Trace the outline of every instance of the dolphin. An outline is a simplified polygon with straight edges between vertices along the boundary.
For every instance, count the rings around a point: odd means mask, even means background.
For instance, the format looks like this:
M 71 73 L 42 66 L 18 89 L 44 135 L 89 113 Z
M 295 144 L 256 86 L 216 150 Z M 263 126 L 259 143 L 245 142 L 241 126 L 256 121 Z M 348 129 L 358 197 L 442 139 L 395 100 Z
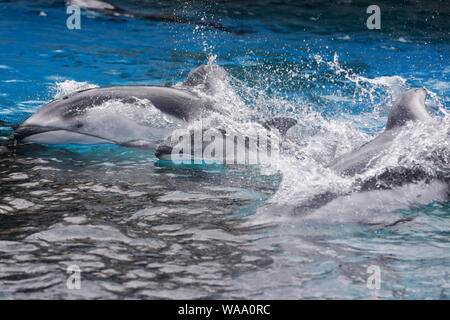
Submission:
M 136 12 L 130 11 L 104 1 L 94 0 L 66 0 L 67 4 L 90 10 L 99 12 L 109 16 L 118 17 L 118 16 L 133 17 L 148 20 L 164 22 L 177 23 L 196 25 L 212 28 L 222 31 L 239 35 L 249 32 L 245 30 L 232 30 L 216 22 L 196 21 L 191 20 L 175 15 L 161 15 Z
M 214 110 L 211 102 L 194 93 L 193 88 L 210 80 L 206 76 L 211 69 L 209 65 L 202 65 L 191 72 L 183 83 L 174 87 L 152 86 L 148 85 L 126 86 L 115 86 L 92 88 L 76 92 L 50 102 L 20 125 L 15 131 L 13 136 L 14 140 L 54 145 L 65 144 L 74 144 L 85 145 L 103 143 L 112 143 L 127 146 L 154 149 L 157 143 L 168 133 L 168 129 L 155 124 L 148 125 L 140 121 L 140 110 L 144 112 L 153 110 L 176 127 Z M 125 103 L 121 108 L 126 109 L 127 105 L 135 106 L 133 110 L 116 110 L 111 106 L 114 102 Z M 216 70 L 226 73 L 221 67 L 213 66 Z M 133 117 L 127 117 L 126 111 L 130 112 Z M 208 88 L 207 84 L 202 86 Z
M 258 223 L 272 222 L 276 217 L 286 216 L 290 215 L 310 219 L 322 219 L 326 221 L 363 221 L 388 226 L 407 221 L 403 218 L 387 215 L 380 216 L 372 213 L 381 205 L 388 211 L 407 208 L 412 204 L 425 205 L 433 201 L 442 202 L 448 201 L 450 194 L 449 177 L 445 175 L 431 176 L 423 170 L 399 165 L 395 168 L 390 168 L 375 176 L 357 179 L 354 190 L 342 193 L 328 191 L 320 193 L 296 203 L 288 204 L 269 203 L 260 208 L 255 218 Z M 325 166 L 341 176 L 352 177 L 365 172 L 375 166 L 381 154 L 390 149 L 395 139 L 408 122 L 429 122 L 434 120 L 425 109 L 425 102 L 427 95 L 427 90 L 423 88 L 415 88 L 404 92 L 394 103 L 390 110 L 385 128 L 378 136 L 354 150 L 336 158 Z M 435 157 L 437 166 L 448 165 L 450 161 L 445 151 Z
M 174 132 L 156 147 L 155 156 L 161 160 L 166 160 L 173 161 L 174 155 L 177 163 L 180 153 L 182 153 L 184 161 L 199 161 L 203 160 L 209 162 L 228 162 L 233 161 L 238 156 L 233 153 L 241 151 L 248 155 L 251 149 L 249 138 L 241 135 L 242 144 L 243 150 L 238 143 L 238 137 L 237 133 L 229 132 L 221 128 L 211 128 L 207 129 L 203 129 L 199 132 L 195 133 L 191 131 L 180 130 L 179 132 Z M 265 130 L 259 138 L 259 143 L 263 144 L 262 140 L 268 141 L 271 137 L 269 132 L 276 130 L 282 138 L 285 138 L 287 131 L 292 127 L 298 123 L 297 120 L 289 117 L 283 117 L 279 116 L 265 121 L 262 123 L 255 123 L 256 126 L 260 125 L 260 128 Z M 276 140 L 272 140 L 269 144 L 265 145 L 266 151 L 263 146 L 255 145 L 256 149 L 255 152 L 270 151 L 272 142 L 277 143 Z M 208 159 L 207 150 L 212 150 L 214 149 L 222 149 L 219 155 Z M 187 141 L 182 140 L 180 141 L 179 137 L 188 137 Z M 194 154 L 200 157 L 195 160 Z M 226 145 L 232 143 L 233 147 Z
M 335 159 L 327 167 L 342 175 L 351 176 L 361 173 L 372 166 L 375 162 L 374 159 L 383 151 L 389 148 L 395 138 L 405 124 L 410 121 L 428 121 L 432 120 L 425 107 L 425 102 L 427 95 L 427 90 L 423 88 L 415 88 L 405 92 L 396 100 L 389 113 L 387 123 L 384 131 L 374 139 L 354 150 Z

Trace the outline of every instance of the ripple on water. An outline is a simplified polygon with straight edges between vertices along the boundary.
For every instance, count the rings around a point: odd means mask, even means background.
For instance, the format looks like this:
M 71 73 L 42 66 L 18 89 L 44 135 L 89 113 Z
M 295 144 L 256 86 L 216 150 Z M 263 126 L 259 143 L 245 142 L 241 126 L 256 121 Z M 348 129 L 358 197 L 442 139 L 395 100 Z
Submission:
M 5 201 L 13 207 L 18 210 L 28 209 L 29 208 L 34 206 L 35 205 L 34 203 L 24 199 L 14 198 L 6 197 L 8 198 L 4 198 Z
M 161 241 L 154 239 L 135 239 L 127 236 L 111 226 L 105 225 L 68 225 L 61 223 L 59 223 L 52 226 L 47 230 L 32 234 L 25 239 L 26 241 L 44 243 L 51 243 L 55 242 L 59 243 L 66 242 L 78 243 L 76 242 L 95 243 L 101 242 L 106 243 L 113 243 L 118 242 L 148 249 L 157 249 L 165 246 Z
M 104 59 L 104 47 L 90 47 L 87 55 L 84 40 L 108 39 L 108 32 L 118 21 L 100 21 L 90 24 L 91 30 L 79 34 L 81 42 L 50 49 L 36 45 L 38 52 L 26 49 L 48 40 L 52 19 L 40 19 L 47 27 L 22 30 L 34 36 L 15 37 L 16 46 L 3 50 L 9 41 L 0 42 L 2 54 L 9 56 L 8 65 L 0 65 L 0 114 L 7 120 L 21 121 L 53 96 L 59 97 L 94 84 L 67 79 L 74 75 L 98 83 L 131 84 L 136 70 L 146 70 L 147 64 L 163 51 L 172 52 L 175 43 L 178 54 L 165 56 L 170 64 L 156 64 L 148 74 L 158 84 L 165 79 L 180 80 L 180 73 L 204 62 L 205 50 L 196 55 L 197 44 L 207 43 L 219 57 L 233 76 L 232 83 L 216 83 L 221 92 L 213 98 L 240 127 L 243 120 L 283 114 L 296 117 L 299 122 L 296 138 L 304 148 L 288 150 L 294 155 L 311 157 L 315 162 L 294 160 L 279 167 L 284 173 L 275 178 L 270 168 L 258 170 L 229 168 L 180 168 L 154 166 L 154 153 L 115 146 L 69 148 L 19 144 L 14 152 L 0 146 L 0 296 L 8 298 L 58 299 L 159 298 L 175 299 L 238 298 L 449 298 L 449 205 L 433 203 L 433 211 L 426 204 L 415 211 L 402 206 L 390 206 L 402 212 L 389 212 L 386 197 L 352 197 L 345 201 L 332 203 L 313 219 L 292 218 L 281 207 L 278 213 L 287 216 L 287 223 L 273 226 L 273 216 L 269 216 L 269 227 L 243 225 L 264 201 L 278 190 L 291 204 L 316 191 L 346 188 L 334 177 L 325 177 L 315 164 L 335 157 L 364 143 L 385 124 L 388 105 L 407 87 L 426 84 L 428 89 L 437 91 L 431 106 L 448 109 L 448 83 L 446 77 L 450 71 L 445 54 L 448 44 L 438 39 L 441 33 L 404 30 L 400 34 L 381 31 L 376 38 L 360 34 L 356 37 L 353 15 L 303 31 L 293 26 L 282 26 L 285 15 L 296 14 L 294 6 L 277 5 L 274 10 L 266 10 L 252 5 L 256 17 L 241 19 L 224 14 L 229 24 L 248 24 L 263 41 L 248 41 L 219 33 L 208 40 L 203 33 L 198 40 L 188 25 L 170 34 L 174 41 L 158 42 L 158 50 L 143 50 L 140 40 L 161 37 L 161 28 L 141 28 L 142 21 L 131 19 L 126 23 L 141 30 L 133 36 L 126 32 L 131 28 L 114 28 L 114 41 L 106 41 L 118 59 Z M 379 265 L 382 270 L 382 289 L 373 294 L 366 287 L 367 265 Z M 67 265 L 79 265 L 84 273 L 81 290 L 67 290 Z M 18 51 L 35 62 L 35 70 L 62 70 L 58 76 L 37 73 L 22 79 L 23 59 L 17 59 Z M 412 217 L 416 222 L 380 228 L 374 225 Z M 255 20 L 257 16 L 266 18 L 280 22 L 276 29 Z M 60 8 L 41 4 L 48 17 L 56 16 Z M 1 24 L 16 26 L 15 15 L 3 15 Z M 306 20 L 317 20 L 318 6 L 311 12 L 300 12 Z M 51 35 L 51 42 L 67 42 L 58 32 Z M 51 89 L 41 80 L 62 81 Z M 103 76 L 111 69 L 121 73 L 121 77 Z M 17 10 L 27 16 L 27 1 Z M 427 56 L 427 72 L 423 72 L 423 55 Z M 405 135 L 405 141 L 417 141 L 414 135 Z M 375 209 L 362 212 L 369 201 Z M 166 67 L 181 62 L 181 69 Z M 92 68 L 97 68 L 96 78 L 92 79 Z M 60 68 L 67 58 L 74 60 Z M 132 62 L 130 56 L 143 56 Z M 332 1 L 320 1 L 322 7 Z M 336 26 L 344 28 L 337 35 Z M 226 44 L 214 47 L 215 41 Z M 186 31 L 192 41 L 186 42 Z M 427 14 L 421 6 L 420 15 Z M 393 202 L 400 200 L 394 193 Z M 303 40 L 299 47 L 299 34 Z

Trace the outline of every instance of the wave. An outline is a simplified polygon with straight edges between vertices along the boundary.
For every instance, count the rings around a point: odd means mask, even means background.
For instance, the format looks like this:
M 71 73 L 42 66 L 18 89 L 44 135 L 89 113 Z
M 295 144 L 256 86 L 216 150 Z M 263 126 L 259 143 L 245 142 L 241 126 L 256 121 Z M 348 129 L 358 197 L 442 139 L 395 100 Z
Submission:
M 360 75 L 340 63 L 337 53 L 331 61 L 312 54 L 310 64 L 318 69 L 317 74 L 326 74 L 328 83 L 337 84 L 334 91 L 324 90 L 320 93 L 324 105 L 317 105 L 318 100 L 304 95 L 299 91 L 285 95 L 282 86 L 277 89 L 272 85 L 273 75 L 283 74 L 293 78 L 295 83 L 300 78 L 310 86 L 320 80 L 308 70 L 292 70 L 288 64 L 280 67 L 274 72 L 276 66 L 252 74 L 253 78 L 259 85 L 255 85 L 225 72 L 216 62 L 217 56 L 210 56 L 207 65 L 208 88 L 202 83 L 193 88 L 197 95 L 209 100 L 216 111 L 188 125 L 188 130 L 208 127 L 224 129 L 231 134 L 253 137 L 256 129 L 267 130 L 260 124 L 274 116 L 287 116 L 295 118 L 299 123 L 284 137 L 272 133 L 281 144 L 280 156 L 276 158 L 264 158 L 260 165 L 262 174 L 272 175 L 281 172 L 282 179 L 278 190 L 261 212 L 272 219 L 275 213 L 280 216 L 293 214 L 303 216 L 322 207 L 336 205 L 335 199 L 347 197 L 356 192 L 361 192 L 387 173 L 400 169 L 423 173 L 423 181 L 410 181 L 418 185 L 426 186 L 430 178 L 449 179 L 450 139 L 450 118 L 444 104 L 439 96 L 428 88 L 429 96 L 426 105 L 435 118 L 434 123 L 410 123 L 403 128 L 390 147 L 373 159 L 373 165 L 363 172 L 350 177 L 338 175 L 326 166 L 332 160 L 353 150 L 376 137 L 383 128 L 391 105 L 401 93 L 409 88 L 408 81 L 399 76 L 383 76 L 371 78 Z M 161 127 L 175 129 L 180 127 L 180 123 L 169 118 L 152 106 L 150 101 L 137 99 L 132 103 L 111 100 L 89 111 L 93 115 L 119 112 L 130 121 L 153 128 Z M 427 187 L 408 188 L 388 180 L 384 185 L 375 185 L 379 188 L 394 190 L 397 198 L 389 205 L 387 200 L 379 210 L 390 211 L 418 204 L 423 205 L 433 201 L 444 201 L 445 197 L 440 185 L 428 188 L 437 192 L 426 193 Z M 54 84 L 55 99 L 80 90 L 97 87 L 91 83 L 68 80 Z M 375 209 L 367 202 L 380 203 L 374 200 L 367 200 L 366 204 L 356 195 L 353 200 L 342 200 L 341 208 L 349 207 L 348 201 L 358 203 L 359 209 L 371 212 Z M 365 106 L 358 112 L 346 112 L 340 107 L 344 104 Z M 331 114 L 323 111 L 327 109 L 334 109 L 340 111 Z M 380 199 L 381 190 L 374 195 Z M 372 197 L 365 193 L 362 199 Z M 391 195 L 383 196 L 388 200 Z
M 390 106 L 402 92 L 409 88 L 407 81 L 399 76 L 384 76 L 373 78 L 364 77 L 342 67 L 336 54 L 332 61 L 325 61 L 317 56 L 313 56 L 318 65 L 325 66 L 335 74 L 335 81 L 345 79 L 346 88 L 352 88 L 344 98 L 351 103 L 365 103 L 370 111 L 357 114 L 344 113 L 332 118 L 325 116 L 308 101 L 297 99 L 287 99 L 276 93 L 269 94 L 265 91 L 250 87 L 232 76 L 226 78 L 220 77 L 216 78 L 218 90 L 208 98 L 215 100 L 216 108 L 226 111 L 220 115 L 214 114 L 214 120 L 208 123 L 248 135 L 252 133 L 250 123 L 260 122 L 264 118 L 274 115 L 278 111 L 285 115 L 296 118 L 298 125 L 288 133 L 287 139 L 283 143 L 282 156 L 261 165 L 272 169 L 266 173 L 280 172 L 283 176 L 279 189 L 261 212 L 272 206 L 265 215 L 272 221 L 274 214 L 280 216 L 292 214 L 304 216 L 304 212 L 312 212 L 326 204 L 332 203 L 336 206 L 335 198 L 345 197 L 340 204 L 341 208 L 348 208 L 351 201 L 358 203 L 356 211 L 372 212 L 376 210 L 387 212 L 416 205 L 425 205 L 431 202 L 448 200 L 448 182 L 429 184 L 432 178 L 443 180 L 450 178 L 450 119 L 439 97 L 431 91 L 426 105 L 435 116 L 435 121 L 430 123 L 410 123 L 403 128 L 390 147 L 373 159 L 373 165 L 363 172 L 351 177 L 341 176 L 326 167 L 329 162 L 343 154 L 353 150 L 377 136 L 384 126 Z M 424 179 L 410 182 L 416 187 L 406 187 L 396 182 L 388 182 L 384 185 L 376 185 L 377 189 L 389 189 L 391 193 L 383 196 L 383 190 L 379 190 L 370 197 L 368 192 L 349 201 L 346 197 L 367 187 L 373 180 L 381 177 L 385 174 L 397 170 L 409 170 L 423 173 Z M 373 197 L 377 199 L 391 199 L 394 201 L 375 201 Z M 211 58 L 208 64 L 215 65 L 215 59 Z M 258 74 L 259 79 L 264 79 L 265 74 Z M 202 118 L 202 126 L 207 122 Z M 378 130 L 371 134 L 374 128 Z

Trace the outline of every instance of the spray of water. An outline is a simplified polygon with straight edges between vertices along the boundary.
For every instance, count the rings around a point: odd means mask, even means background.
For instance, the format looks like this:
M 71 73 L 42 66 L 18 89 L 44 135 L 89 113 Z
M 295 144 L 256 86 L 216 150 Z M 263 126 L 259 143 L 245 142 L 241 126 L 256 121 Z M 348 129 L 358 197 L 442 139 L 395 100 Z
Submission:
M 345 80 L 347 87 L 352 87 L 351 96 L 346 98 L 352 103 L 363 103 L 370 106 L 370 111 L 354 115 L 345 113 L 333 119 L 324 116 L 307 101 L 301 99 L 297 96 L 293 99 L 287 99 L 276 92 L 272 93 L 256 88 L 251 88 L 243 82 L 231 76 L 225 78 L 217 76 L 217 91 L 213 93 L 201 93 L 215 102 L 215 108 L 226 112 L 216 114 L 210 119 L 202 119 L 202 125 L 208 124 L 221 127 L 247 135 L 251 134 L 250 127 L 268 116 L 276 115 L 275 110 L 280 114 L 295 117 L 299 124 L 284 138 L 282 156 L 276 161 L 262 164 L 281 172 L 283 178 L 278 191 L 268 202 L 276 205 L 309 206 L 321 197 L 347 195 L 359 190 L 364 183 L 379 176 L 388 171 L 398 169 L 424 172 L 428 178 L 447 179 L 450 171 L 449 158 L 450 147 L 449 142 L 450 123 L 442 103 L 437 95 L 430 91 L 428 103 L 431 108 L 442 112 L 432 123 L 410 123 L 403 128 L 390 146 L 374 158 L 367 170 L 353 176 L 341 176 L 326 167 L 329 162 L 339 156 L 355 149 L 377 136 L 383 129 L 390 107 L 404 90 L 409 89 L 406 81 L 398 76 L 369 78 L 358 75 L 340 65 L 336 54 L 333 60 L 327 62 L 318 56 L 314 56 L 317 64 L 325 66 L 336 75 L 335 81 Z M 399 194 L 404 197 L 403 205 L 413 205 L 416 196 L 424 195 L 427 188 L 404 188 Z M 431 196 L 422 198 L 431 201 L 442 198 L 441 188 L 436 193 L 436 199 Z M 378 129 L 374 134 L 369 134 L 372 130 L 364 130 L 364 126 Z M 210 65 L 215 66 L 215 57 L 209 60 Z M 391 208 L 398 208 L 398 202 Z
M 400 167 L 410 170 L 419 170 L 426 173 L 428 177 L 444 178 L 449 176 L 449 145 L 450 121 L 443 103 L 437 95 L 430 90 L 427 105 L 437 120 L 431 123 L 413 123 L 406 125 L 393 142 L 391 146 L 376 156 L 368 169 L 351 177 L 341 176 L 327 168 L 327 164 L 337 157 L 351 151 L 372 139 L 383 130 L 390 107 L 403 91 L 408 89 L 407 81 L 399 76 L 369 78 L 361 76 L 341 65 L 337 53 L 330 62 L 317 55 L 312 56 L 312 64 L 319 68 L 324 68 L 331 77 L 328 81 L 345 87 L 346 91 L 340 90 L 335 94 L 343 99 L 324 99 L 331 104 L 340 104 L 344 101 L 353 105 L 364 104 L 367 111 L 355 114 L 341 112 L 336 118 L 322 114 L 323 106 L 317 107 L 301 93 L 286 95 L 273 89 L 271 77 L 263 72 L 252 76 L 258 79 L 259 86 L 252 86 L 244 81 L 224 72 L 216 63 L 217 57 L 212 55 L 208 58 L 208 88 L 202 83 L 192 89 L 196 94 L 210 101 L 216 111 L 187 125 L 187 129 L 221 128 L 230 133 L 251 137 L 255 134 L 255 127 L 262 128 L 261 123 L 270 117 L 280 115 L 294 117 L 299 123 L 289 131 L 286 137 L 278 137 L 282 143 L 281 157 L 261 164 L 267 174 L 272 174 L 277 171 L 284 176 L 278 191 L 268 202 L 279 205 L 299 206 L 310 205 L 321 195 L 347 195 L 358 190 L 363 182 Z M 126 105 L 116 100 L 93 109 L 99 112 L 110 111 L 123 113 L 132 120 L 147 125 L 179 126 L 151 106 L 150 101 L 139 101 Z M 59 84 L 58 94 L 70 92 L 93 85 L 66 81 Z M 306 71 L 296 70 L 277 70 L 277 72 L 307 81 L 318 81 L 314 76 L 305 77 Z M 413 197 L 407 192 L 413 192 L 409 189 L 402 191 L 408 205 Z

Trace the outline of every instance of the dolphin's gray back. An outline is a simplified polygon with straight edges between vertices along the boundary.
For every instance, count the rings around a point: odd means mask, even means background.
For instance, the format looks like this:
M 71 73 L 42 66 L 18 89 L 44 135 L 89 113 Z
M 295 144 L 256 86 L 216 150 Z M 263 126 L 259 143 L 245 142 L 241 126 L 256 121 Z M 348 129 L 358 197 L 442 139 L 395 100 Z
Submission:
M 373 165 L 378 156 L 382 155 L 384 150 L 388 150 L 391 144 L 401 127 L 408 121 L 426 121 L 431 119 L 425 107 L 426 90 L 422 88 L 415 88 L 407 91 L 402 94 L 399 99 L 395 102 L 390 111 L 385 131 L 376 138 L 353 151 L 338 158 L 327 166 L 340 174 L 349 175 L 353 175 L 359 173 Z
M 394 138 L 395 138 L 396 130 L 390 130 L 382 133 L 374 139 L 355 150 L 339 157 L 329 164 L 328 167 L 340 174 L 347 175 L 354 175 L 362 172 L 373 165 L 372 161 L 376 160 L 376 156 L 381 154 L 384 150 L 388 149 Z
M 207 107 L 206 102 L 187 90 L 167 87 L 153 86 L 119 86 L 115 87 L 106 87 L 94 88 L 76 92 L 48 104 L 40 110 L 41 113 L 58 111 L 62 117 L 72 117 L 83 113 L 88 109 L 102 104 L 111 100 L 119 100 L 125 103 L 131 103 L 145 99 L 151 101 L 149 102 L 164 113 L 183 120 L 188 121 L 200 113 L 202 109 Z

